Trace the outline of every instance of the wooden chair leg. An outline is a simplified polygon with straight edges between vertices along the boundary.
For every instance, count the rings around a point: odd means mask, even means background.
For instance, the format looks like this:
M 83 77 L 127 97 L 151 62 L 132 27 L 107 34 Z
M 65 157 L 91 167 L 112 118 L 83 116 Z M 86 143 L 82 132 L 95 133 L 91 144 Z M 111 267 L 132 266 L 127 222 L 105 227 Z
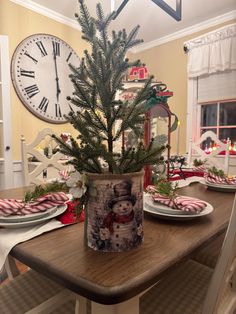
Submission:
M 8 276 L 10 280 L 11 280 L 20 274 L 20 272 L 16 265 L 14 258 L 9 255 L 6 260 L 4 266 Z
M 75 313 L 76 314 L 86 314 L 87 312 L 87 304 L 88 300 L 85 298 L 81 296 L 77 295 L 76 298 Z

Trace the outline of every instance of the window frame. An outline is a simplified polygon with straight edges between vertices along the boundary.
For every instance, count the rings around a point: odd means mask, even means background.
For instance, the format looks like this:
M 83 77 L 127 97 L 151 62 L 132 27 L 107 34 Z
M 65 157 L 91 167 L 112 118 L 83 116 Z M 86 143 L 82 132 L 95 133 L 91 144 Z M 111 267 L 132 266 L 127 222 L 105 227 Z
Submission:
M 236 102 L 236 98 L 232 98 L 234 99 L 215 100 L 213 100 L 205 102 L 198 102 L 197 105 L 197 118 L 198 122 L 197 124 L 199 128 L 199 132 L 198 130 L 199 136 L 200 136 L 202 130 L 216 129 L 216 133 L 218 139 L 219 137 L 219 131 L 220 129 L 235 128 L 236 130 L 236 122 L 235 125 L 224 125 L 220 126 L 219 121 L 220 123 L 220 104 L 223 104 L 232 102 Z M 217 106 L 217 125 L 215 126 L 202 127 L 201 124 L 201 106 L 213 105 L 211 104 L 216 104 Z
M 222 100 L 212 100 L 204 102 L 199 102 L 198 99 L 198 78 L 188 78 L 187 91 L 187 109 L 186 130 L 186 151 L 189 152 L 191 148 L 191 143 L 193 142 L 197 142 L 200 138 L 200 126 L 201 112 L 199 104 L 207 103 L 226 102 L 236 101 L 236 98 L 230 98 Z M 236 160 L 236 155 L 232 154 L 231 157 Z M 224 157 L 220 155 L 219 155 L 218 157 Z M 227 126 L 222 126 L 225 127 Z

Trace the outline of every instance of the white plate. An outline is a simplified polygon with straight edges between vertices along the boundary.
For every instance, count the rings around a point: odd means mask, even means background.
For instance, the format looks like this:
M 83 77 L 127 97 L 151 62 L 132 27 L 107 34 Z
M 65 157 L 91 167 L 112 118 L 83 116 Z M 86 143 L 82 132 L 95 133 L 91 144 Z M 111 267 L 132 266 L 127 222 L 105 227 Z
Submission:
M 14 229 L 18 228 L 22 228 L 30 226 L 32 226 L 45 222 L 62 214 L 66 210 L 67 206 L 68 205 L 61 205 L 59 206 L 58 206 L 56 211 L 52 214 L 48 216 L 35 220 L 20 222 L 0 222 L 0 227 L 10 228 L 14 228 Z
M 161 219 L 176 220 L 189 220 L 200 217 L 210 214 L 213 210 L 213 209 L 212 205 L 206 202 L 207 206 L 204 210 L 197 214 L 187 213 L 179 210 L 175 210 L 168 207 L 164 205 L 156 203 L 154 203 L 151 198 L 146 198 L 144 204 L 144 211 L 156 217 L 163 218 Z
M 12 222 L 17 223 L 26 221 L 30 221 L 42 218 L 50 215 L 57 211 L 57 207 L 55 206 L 52 207 L 52 208 L 45 210 L 47 211 L 35 213 L 34 214 L 18 215 L 12 215 L 4 217 L 0 217 L 0 223 L 3 222 L 9 223 Z
M 181 210 L 171 208 L 165 205 L 159 203 L 152 200 L 152 197 L 147 197 L 145 201 L 145 206 L 149 209 L 153 210 L 157 210 L 157 211 L 165 214 L 184 215 L 191 215 L 194 213 Z M 186 198 L 188 198 L 187 196 Z
M 204 184 L 208 187 L 208 188 L 216 191 L 225 192 L 236 192 L 236 184 L 234 185 L 227 185 L 211 183 L 204 181 L 205 182 L 200 182 Z

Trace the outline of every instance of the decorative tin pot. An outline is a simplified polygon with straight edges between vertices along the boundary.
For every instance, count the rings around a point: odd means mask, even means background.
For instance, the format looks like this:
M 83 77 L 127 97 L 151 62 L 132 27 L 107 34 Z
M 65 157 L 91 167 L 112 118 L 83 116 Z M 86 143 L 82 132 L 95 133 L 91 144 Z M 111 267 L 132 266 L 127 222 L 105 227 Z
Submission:
M 96 250 L 107 252 L 116 252 L 127 251 L 140 245 L 143 240 L 143 171 L 139 172 L 120 175 L 118 174 L 87 174 L 88 178 L 89 194 L 87 203 L 85 209 L 85 240 L 88 246 Z

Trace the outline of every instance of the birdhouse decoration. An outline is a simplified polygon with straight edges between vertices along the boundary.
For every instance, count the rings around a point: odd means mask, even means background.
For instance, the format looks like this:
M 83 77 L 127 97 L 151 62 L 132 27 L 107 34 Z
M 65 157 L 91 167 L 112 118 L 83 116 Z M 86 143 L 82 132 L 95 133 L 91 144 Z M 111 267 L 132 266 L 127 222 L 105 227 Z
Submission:
M 133 67 L 128 71 L 127 80 L 129 82 L 134 82 L 143 81 L 147 79 L 148 79 L 149 75 L 147 67 L 144 65 L 140 65 L 142 66 L 137 66 Z

